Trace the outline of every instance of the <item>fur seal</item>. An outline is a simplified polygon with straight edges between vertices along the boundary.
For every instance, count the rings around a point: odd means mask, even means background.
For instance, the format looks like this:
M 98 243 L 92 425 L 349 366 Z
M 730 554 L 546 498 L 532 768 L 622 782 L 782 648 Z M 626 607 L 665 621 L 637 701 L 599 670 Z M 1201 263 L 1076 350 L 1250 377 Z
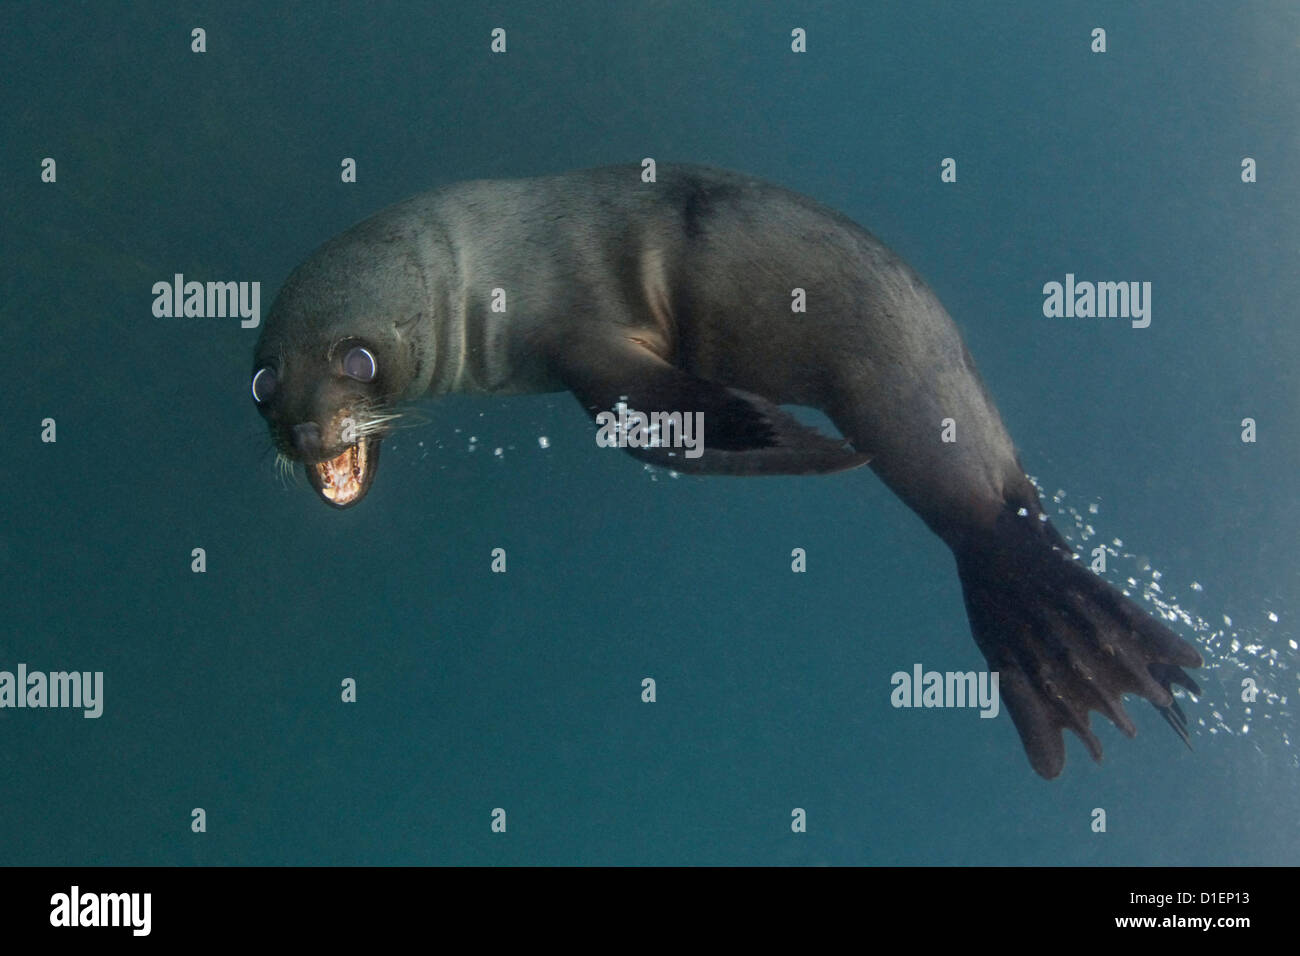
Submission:
M 1149 699 L 1186 743 L 1186 722 L 1170 685 L 1200 690 L 1183 669 L 1200 666 L 1198 651 L 1076 561 L 1065 541 L 1051 525 L 956 326 L 918 274 L 860 225 L 809 198 L 742 174 L 698 166 L 659 165 L 657 183 L 642 183 L 639 166 L 606 167 L 532 179 L 466 182 L 416 196 L 382 211 L 321 246 L 289 276 L 272 306 L 256 349 L 251 391 L 281 456 L 305 463 L 311 485 L 328 504 L 347 508 L 364 498 L 376 474 L 380 446 L 402 402 L 450 393 L 521 393 L 569 390 L 596 417 L 617 406 L 704 414 L 704 451 L 690 458 L 665 443 L 628 447 L 639 458 L 690 473 L 746 475 L 828 473 L 867 464 L 953 549 L 974 639 L 1001 682 L 1001 692 L 1034 770 L 1048 779 L 1059 775 L 1065 760 L 1063 728 L 1071 729 L 1099 761 L 1102 747 L 1088 724 L 1095 709 L 1131 737 L 1137 732 L 1121 701 L 1130 692 Z M 780 404 L 812 406 L 825 412 L 845 438 L 833 439 L 797 422 Z M 793 314 L 790 296 L 804 288 L 811 306 Z M 957 441 L 941 441 L 941 421 L 955 421 Z

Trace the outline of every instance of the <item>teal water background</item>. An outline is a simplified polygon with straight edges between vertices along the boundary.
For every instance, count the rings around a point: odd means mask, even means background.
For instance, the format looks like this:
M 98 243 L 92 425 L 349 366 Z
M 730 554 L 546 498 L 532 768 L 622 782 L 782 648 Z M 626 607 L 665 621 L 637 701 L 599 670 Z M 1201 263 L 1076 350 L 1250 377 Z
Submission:
M 1300 508 L 1300 194 L 1300 9 L 1293 3 L 1064 3 L 628 3 L 6 4 L 0 11 L 3 220 L 0 303 L 6 347 L 0 668 L 104 670 L 105 713 L 0 710 L 0 864 L 1248 864 L 1297 862 L 1300 797 L 1295 725 Z M 1097 767 L 1071 737 L 1065 774 L 1050 784 L 1032 774 L 1008 717 L 889 707 L 893 671 L 980 669 L 949 552 L 871 473 L 773 479 L 678 478 L 595 448 L 590 424 L 570 395 L 448 400 L 426 406 L 427 424 L 387 441 L 376 486 L 362 506 L 340 514 L 279 480 L 247 387 L 256 333 L 231 320 L 154 318 L 151 285 L 172 278 L 261 281 L 264 314 L 281 280 L 315 245 L 392 201 L 459 179 L 524 176 L 651 157 L 741 168 L 839 208 L 885 240 L 927 278 L 958 323 L 1032 475 L 1126 553 L 1107 576 L 1149 581 L 1211 628 L 1196 637 L 1207 660 L 1189 753 L 1142 700 L 1128 703 L 1140 732 L 1132 742 L 1094 715 L 1107 758 Z M 1153 325 L 1043 318 L 1041 286 L 1065 277 L 1153 282 Z M 1246 714 L 1242 677 L 1272 693 Z M 508 574 L 488 573 L 492 548 L 508 549 Z M 939 182 L 940 159 L 957 158 L 958 183 Z M 790 573 L 791 548 L 808 550 L 809 573 Z M 508 30 L 508 53 L 487 52 L 495 26 Z M 1240 182 L 1242 157 L 1258 160 L 1259 183 Z M 358 680 L 358 703 L 339 702 L 342 678 Z M 340 183 L 342 157 L 357 158 L 358 182 Z M 807 29 L 809 53 L 789 51 L 794 26 Z M 808 811 L 808 833 L 790 833 L 792 808 Z M 58 160 L 57 184 L 38 178 L 44 156 Z M 1109 52 L 1089 52 L 1095 26 L 1107 29 Z M 489 832 L 494 807 L 507 809 L 508 833 Z M 57 419 L 58 443 L 39 441 L 43 418 Z M 190 573 L 193 547 L 207 549 L 207 573 Z M 207 53 L 189 52 L 193 27 L 207 30 Z M 1240 442 L 1245 416 L 1258 420 L 1259 442 Z M 644 676 L 657 679 L 658 702 L 640 702 Z M 207 810 L 207 833 L 190 832 L 193 807 Z M 1107 810 L 1107 833 L 1090 832 L 1093 808 Z

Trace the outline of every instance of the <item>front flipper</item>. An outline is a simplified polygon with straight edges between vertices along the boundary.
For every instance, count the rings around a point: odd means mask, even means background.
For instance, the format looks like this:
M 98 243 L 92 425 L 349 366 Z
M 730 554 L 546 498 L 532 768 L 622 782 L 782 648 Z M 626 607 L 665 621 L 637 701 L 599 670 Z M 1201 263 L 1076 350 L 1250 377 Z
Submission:
M 829 473 L 862 466 L 870 460 L 842 440 L 831 438 L 801 423 L 773 403 L 757 395 L 699 378 L 662 360 L 637 338 L 616 336 L 585 338 L 555 350 L 554 371 L 601 426 L 600 438 L 620 437 L 620 446 L 639 459 L 684 473 L 750 475 Z

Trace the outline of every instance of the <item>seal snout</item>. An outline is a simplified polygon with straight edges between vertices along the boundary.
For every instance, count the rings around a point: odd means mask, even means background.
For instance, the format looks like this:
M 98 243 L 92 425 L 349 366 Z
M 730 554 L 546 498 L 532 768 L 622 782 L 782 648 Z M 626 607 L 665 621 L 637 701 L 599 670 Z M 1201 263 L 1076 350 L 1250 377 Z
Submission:
M 323 426 L 317 421 L 303 421 L 286 429 L 295 457 L 304 462 L 309 483 L 326 503 L 339 508 L 349 507 L 362 500 L 372 483 L 377 463 L 381 435 L 362 431 L 348 409 L 342 409 Z
M 293 445 L 298 454 L 305 462 L 318 462 L 325 458 L 324 448 L 320 426 L 314 422 L 303 422 L 292 427 L 292 439 Z

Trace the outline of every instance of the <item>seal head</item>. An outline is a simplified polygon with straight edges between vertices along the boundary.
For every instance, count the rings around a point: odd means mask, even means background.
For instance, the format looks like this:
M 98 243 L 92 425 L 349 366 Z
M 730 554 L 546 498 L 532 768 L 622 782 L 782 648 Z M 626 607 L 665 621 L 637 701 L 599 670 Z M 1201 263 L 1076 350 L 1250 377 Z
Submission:
M 358 503 L 368 492 L 377 470 L 380 444 L 397 416 L 393 406 L 405 397 L 426 363 L 414 335 L 422 317 L 417 306 L 426 299 L 408 238 L 400 230 L 381 235 L 359 227 L 320 248 L 289 277 L 272 306 L 257 346 L 251 381 L 252 398 L 267 423 L 277 452 L 285 459 L 304 462 L 310 485 L 327 504 L 341 509 Z

